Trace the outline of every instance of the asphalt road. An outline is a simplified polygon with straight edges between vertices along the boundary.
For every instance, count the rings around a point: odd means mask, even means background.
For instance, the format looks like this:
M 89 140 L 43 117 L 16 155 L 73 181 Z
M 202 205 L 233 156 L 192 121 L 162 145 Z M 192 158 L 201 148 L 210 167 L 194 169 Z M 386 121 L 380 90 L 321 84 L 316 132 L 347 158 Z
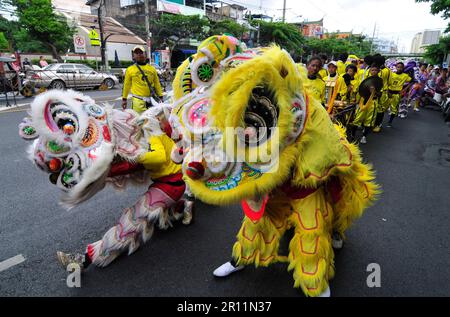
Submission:
M 189 226 L 178 225 L 166 231 L 156 231 L 152 240 L 131 256 L 123 256 L 105 269 L 92 267 L 83 275 L 80 288 L 67 288 L 66 283 L 67 274 L 59 265 L 55 256 L 56 251 L 83 251 L 87 243 L 98 240 L 118 219 L 121 208 L 131 205 L 145 189 L 135 188 L 121 194 L 108 188 L 86 203 L 68 212 L 58 206 L 59 191 L 26 158 L 26 142 L 20 139 L 17 133 L 17 127 L 25 112 L 2 112 L 0 116 L 1 181 L 0 188 L 0 262 L 21 254 L 26 261 L 0 272 L 0 296 L 211 296 L 215 297 L 242 296 L 296 297 L 304 295 L 293 287 L 292 273 L 287 271 L 287 264 L 277 264 L 267 268 L 257 269 L 250 267 L 225 279 L 217 279 L 212 276 L 213 269 L 229 259 L 232 247 L 242 219 L 239 206 L 215 207 L 196 202 L 195 222 Z M 377 172 L 377 179 L 383 189 L 381 197 L 348 232 L 348 240 L 343 249 L 335 255 L 336 277 L 331 282 L 332 296 L 450 296 L 450 147 L 449 130 L 438 112 L 426 109 L 413 114 L 405 120 L 397 119 L 393 128 L 368 137 L 368 144 L 360 146 L 365 160 L 373 164 Z M 372 262 L 381 266 L 381 288 L 369 288 L 365 282 L 369 274 L 367 267 Z

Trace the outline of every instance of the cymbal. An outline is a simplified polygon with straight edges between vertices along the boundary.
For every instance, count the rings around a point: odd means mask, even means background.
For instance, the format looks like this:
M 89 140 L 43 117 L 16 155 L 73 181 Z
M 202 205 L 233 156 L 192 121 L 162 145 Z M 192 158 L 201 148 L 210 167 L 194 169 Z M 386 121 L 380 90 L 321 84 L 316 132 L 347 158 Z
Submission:
M 370 88 L 373 87 L 375 88 L 375 92 L 377 93 L 381 92 L 381 91 L 383 87 L 383 79 L 377 76 L 371 76 L 373 77 L 369 77 L 362 81 L 359 87 L 359 95 L 364 98 L 365 101 L 369 99 L 371 92 Z

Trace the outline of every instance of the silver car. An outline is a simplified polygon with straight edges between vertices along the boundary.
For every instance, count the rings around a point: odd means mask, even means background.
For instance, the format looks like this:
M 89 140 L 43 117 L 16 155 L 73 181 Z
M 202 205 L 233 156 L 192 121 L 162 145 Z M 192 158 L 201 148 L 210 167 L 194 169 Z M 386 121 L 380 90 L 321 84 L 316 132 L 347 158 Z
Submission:
M 116 75 L 98 72 L 91 68 L 83 64 L 61 63 L 57 63 L 55 64 L 51 64 L 40 70 L 35 70 L 27 72 L 27 83 L 37 88 L 42 87 L 52 89 L 79 88 L 93 88 L 98 87 L 103 84 L 109 89 L 112 89 L 119 81 Z

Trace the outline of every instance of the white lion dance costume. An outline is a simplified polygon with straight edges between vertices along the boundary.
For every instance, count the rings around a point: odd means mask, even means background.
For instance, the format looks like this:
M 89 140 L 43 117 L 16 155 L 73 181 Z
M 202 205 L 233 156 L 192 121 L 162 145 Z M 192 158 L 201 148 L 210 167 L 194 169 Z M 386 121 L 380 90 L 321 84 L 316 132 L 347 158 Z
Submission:
M 300 287 L 307 296 L 318 296 L 328 289 L 328 280 L 334 276 L 334 254 L 331 243 L 332 231 L 343 234 L 356 218 L 360 217 L 366 207 L 373 203 L 379 190 L 374 181 L 374 174 L 370 167 L 362 162 L 358 147 L 347 142 L 344 129 L 333 124 L 320 102 L 309 97 L 303 88 L 304 78 L 288 53 L 275 46 L 254 50 L 243 50 L 238 40 L 229 35 L 210 37 L 200 45 L 198 52 L 179 67 L 173 84 L 175 100 L 171 121 L 177 127 L 182 126 L 185 148 L 183 166 L 184 179 L 196 197 L 207 203 L 222 205 L 241 202 L 246 215 L 233 248 L 233 257 L 239 265 L 267 266 L 277 262 L 288 262 L 288 270 L 293 270 L 294 286 Z M 280 239 L 288 228 L 294 228 L 295 234 L 290 243 L 288 257 L 277 255 Z M 239 127 L 242 134 L 232 132 Z M 269 152 L 269 159 L 263 155 Z
M 80 255 L 73 256 L 58 252 L 58 258 L 64 266 L 72 262 L 82 262 L 85 266 L 92 263 L 98 266 L 106 266 L 125 250 L 129 255 L 139 247 L 140 243 L 148 241 L 152 235 L 155 223 L 164 230 L 171 225 L 171 221 L 185 216 L 184 223 L 189 223 L 192 201 L 186 202 L 186 208 L 183 207 L 183 196 L 186 186 L 182 179 L 181 166 L 170 159 L 170 155 L 175 143 L 170 137 L 173 131 L 167 121 L 170 111 L 166 106 L 156 106 L 146 111 L 140 116 L 132 110 L 120 111 L 108 106 L 104 108 L 97 105 L 91 98 L 72 91 L 57 91 L 53 90 L 38 96 L 31 106 L 31 119 L 27 117 L 19 127 L 19 134 L 26 139 L 36 139 L 30 149 L 30 155 L 35 164 L 50 175 L 50 180 L 60 188 L 66 192 L 62 199 L 62 204 L 70 208 L 90 198 L 109 182 L 122 189 L 129 183 L 148 184 L 151 178 L 152 183 L 144 195 L 131 207 L 124 210 L 117 225 L 108 230 L 101 240 L 88 245 L 85 259 Z

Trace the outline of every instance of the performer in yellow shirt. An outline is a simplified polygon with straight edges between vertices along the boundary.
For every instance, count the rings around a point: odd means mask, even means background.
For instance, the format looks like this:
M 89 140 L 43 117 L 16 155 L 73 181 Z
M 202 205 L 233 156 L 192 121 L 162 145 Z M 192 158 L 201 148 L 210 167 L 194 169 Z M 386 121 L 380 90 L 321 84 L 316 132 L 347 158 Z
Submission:
M 357 74 L 357 69 L 355 65 L 351 64 L 350 64 L 345 67 L 345 73 L 339 76 L 338 80 L 337 78 L 336 86 L 339 86 L 338 99 L 338 100 L 350 102 L 351 101 L 352 93 L 354 90 L 352 83 L 353 81 L 354 83 L 356 72 Z
M 325 81 L 326 77 L 329 75 L 329 71 L 327 67 L 327 63 L 328 59 L 327 55 L 323 54 L 320 55 L 320 56 L 322 63 L 322 67 L 319 72 L 318 75 L 321 79 Z
M 137 46 L 133 48 L 133 57 L 136 63 L 127 68 L 125 75 L 122 98 L 122 108 L 127 109 L 127 99 L 131 90 L 132 98 L 132 109 L 139 113 L 141 113 L 147 110 L 151 97 L 158 98 L 162 100 L 163 94 L 156 69 L 152 66 L 146 63 L 145 49 L 141 46 Z
M 367 143 L 367 136 L 370 130 L 373 126 L 375 121 L 377 105 L 379 96 L 375 93 L 373 100 L 367 99 L 369 100 L 362 100 L 359 105 L 358 109 L 356 110 L 355 117 L 353 121 L 350 135 L 354 138 L 356 130 L 359 127 L 363 128 L 363 135 L 360 141 L 361 145 Z M 368 74 L 367 78 L 373 77 L 377 77 L 380 70 L 379 66 L 376 64 L 372 64 L 369 68 Z M 371 87 L 371 90 L 375 89 L 375 87 Z M 363 97 L 360 98 L 363 99 Z
M 363 60 L 358 69 L 357 75 L 355 76 L 358 82 L 358 87 L 360 83 L 370 75 L 370 69 L 373 63 L 373 57 L 369 55 L 367 56 L 365 56 Z
M 412 79 L 407 73 L 403 73 L 404 67 L 404 63 L 398 62 L 396 65 L 397 72 L 391 74 L 389 82 L 388 91 L 389 104 L 389 108 L 391 115 L 387 127 L 392 127 L 392 123 L 394 119 L 398 114 L 399 104 L 401 99 L 400 95 L 403 88 L 404 84 L 409 83 Z
M 346 64 L 345 64 L 347 60 L 348 56 L 347 52 L 339 55 L 339 58 L 337 62 L 337 71 L 339 75 L 342 75 L 346 73 Z
M 383 87 L 382 94 L 378 103 L 377 111 L 377 115 L 375 121 L 375 126 L 373 132 L 377 133 L 381 131 L 381 127 L 383 122 L 384 114 L 389 107 L 388 89 L 389 85 L 389 81 L 392 73 L 389 68 L 385 66 L 385 61 L 386 61 L 385 57 L 379 54 L 374 54 L 374 62 L 380 66 L 380 70 L 379 75 L 383 80 Z
M 304 84 L 304 88 L 306 89 L 310 96 L 314 97 L 324 105 L 325 103 L 325 83 L 318 75 L 319 70 L 321 69 L 322 63 L 320 57 L 314 56 L 308 62 L 306 66 L 307 72 L 307 79 Z
M 328 64 L 328 68 L 326 71 L 326 76 L 322 77 L 322 80 L 324 80 L 326 89 L 325 92 L 325 101 L 327 105 L 329 100 L 330 99 L 333 92 L 333 90 L 339 78 L 339 76 L 337 73 L 337 62 L 331 60 Z M 341 90 L 339 84 L 339 89 Z

